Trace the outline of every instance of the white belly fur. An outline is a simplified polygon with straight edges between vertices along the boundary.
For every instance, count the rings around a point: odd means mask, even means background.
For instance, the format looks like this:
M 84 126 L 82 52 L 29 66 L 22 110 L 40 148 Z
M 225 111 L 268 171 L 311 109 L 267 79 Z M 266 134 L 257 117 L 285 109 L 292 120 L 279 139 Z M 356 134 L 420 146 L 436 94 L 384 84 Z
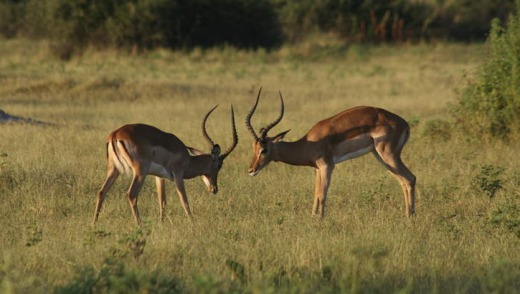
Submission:
M 343 142 L 335 146 L 333 153 L 333 157 L 334 163 L 338 163 L 361 156 L 373 150 L 374 146 L 374 142 L 372 138 L 366 134 L 357 137 Z
M 334 162 L 334 163 L 338 163 L 361 156 L 368 153 L 368 152 L 372 151 L 373 147 L 372 145 L 365 148 L 359 149 L 353 152 L 347 153 L 343 155 L 339 156 L 333 158 Z
M 173 180 L 173 175 L 164 167 L 154 162 L 151 162 L 148 173 L 152 175 L 167 179 L 172 180 Z

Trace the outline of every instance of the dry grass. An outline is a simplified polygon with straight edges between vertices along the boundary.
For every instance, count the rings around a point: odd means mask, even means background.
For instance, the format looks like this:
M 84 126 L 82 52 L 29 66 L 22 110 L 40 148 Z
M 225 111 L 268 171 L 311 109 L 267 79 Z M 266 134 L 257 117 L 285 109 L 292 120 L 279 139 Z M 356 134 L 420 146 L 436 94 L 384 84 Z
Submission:
M 48 126 L 0 124 L 0 190 L 3 201 L 0 211 L 1 229 L 0 284 L 2 292 L 86 291 L 92 283 L 101 291 L 138 292 L 146 287 L 157 290 L 163 283 L 183 292 L 496 292 L 514 292 L 519 288 L 520 173 L 516 142 L 480 145 L 447 128 L 427 127 L 432 120 L 450 122 L 447 104 L 456 100 L 454 91 L 462 82 L 463 73 L 474 69 L 485 53 L 480 45 L 405 46 L 397 48 L 350 48 L 322 57 L 317 49 L 283 48 L 276 52 L 239 52 L 228 48 L 203 52 L 175 53 L 160 50 L 136 57 L 109 52 L 90 53 L 66 63 L 49 58 L 44 44 L 32 44 L 18 40 L 0 44 L 0 108 L 6 112 L 57 124 Z M 382 106 L 413 122 L 412 137 L 402 156 L 418 178 L 418 215 L 410 220 L 404 217 L 402 194 L 397 183 L 370 155 L 341 164 L 333 175 L 326 220 L 321 221 L 311 218 L 313 170 L 274 163 L 254 179 L 247 175 L 252 141 L 242 122 L 259 86 L 264 85 L 263 97 L 253 124 L 258 127 L 277 116 L 277 91 L 282 90 L 287 105 L 284 120 L 272 131 L 291 129 L 286 140 L 298 139 L 318 120 L 358 104 Z M 188 196 L 195 215 L 192 223 L 186 217 L 169 183 L 167 220 L 160 224 L 153 181 L 149 178 L 138 200 L 145 224 L 142 231 L 136 230 L 124 193 L 129 179 L 120 179 L 110 192 L 96 229 L 90 225 L 96 194 L 106 175 L 104 141 L 107 134 L 124 123 L 145 122 L 176 134 L 189 145 L 206 149 L 200 130 L 201 116 L 216 103 L 221 105 L 209 120 L 209 132 L 222 146 L 230 143 L 229 103 L 235 106 L 240 144 L 225 164 L 219 178 L 219 195 L 209 196 L 199 179 L 187 181 Z M 502 187 L 492 199 L 485 193 L 494 180 Z M 502 172 L 486 175 L 484 164 Z

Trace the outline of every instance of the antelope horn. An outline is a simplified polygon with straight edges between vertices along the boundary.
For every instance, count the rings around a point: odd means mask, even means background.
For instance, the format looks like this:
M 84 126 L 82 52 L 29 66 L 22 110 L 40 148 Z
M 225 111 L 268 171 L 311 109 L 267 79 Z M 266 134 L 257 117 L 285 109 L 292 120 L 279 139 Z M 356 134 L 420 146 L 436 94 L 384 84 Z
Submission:
M 238 137 L 236 127 L 235 125 L 234 112 L 233 106 L 231 104 L 231 123 L 232 129 L 233 141 L 231 145 L 220 157 L 222 160 L 226 158 L 234 149 L 237 146 L 238 142 Z
M 258 136 L 251 125 L 251 118 L 258 104 L 260 95 L 262 90 L 262 87 L 260 87 L 255 103 L 251 109 L 248 113 L 246 117 L 245 122 L 247 128 L 255 140 L 255 141 L 259 141 L 259 137 Z
M 260 138 L 265 138 L 265 137 L 270 129 L 271 129 L 278 124 L 281 120 L 284 114 L 284 105 L 283 98 L 281 92 L 279 92 L 281 104 L 280 116 L 274 121 L 272 123 L 268 125 L 260 131 Z
M 218 104 L 210 110 L 205 116 L 203 119 L 202 124 L 202 132 L 204 137 L 210 146 L 210 148 L 214 148 L 212 147 L 215 146 L 215 144 L 211 138 L 209 136 L 206 130 L 206 122 L 209 116 L 218 106 Z

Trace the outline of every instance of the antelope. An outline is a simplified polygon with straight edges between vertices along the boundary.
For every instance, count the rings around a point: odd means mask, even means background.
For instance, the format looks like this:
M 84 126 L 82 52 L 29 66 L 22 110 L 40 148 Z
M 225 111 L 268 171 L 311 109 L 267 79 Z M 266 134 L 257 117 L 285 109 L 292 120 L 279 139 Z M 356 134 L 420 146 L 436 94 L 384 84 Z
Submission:
M 298 140 L 293 142 L 287 142 L 281 141 L 289 130 L 284 131 L 272 137 L 268 136 L 268 132 L 280 122 L 284 114 L 284 104 L 281 92 L 280 96 L 281 108 L 279 117 L 262 129 L 257 134 L 251 124 L 251 118 L 257 107 L 262 88 L 260 88 L 255 102 L 246 117 L 245 122 L 246 126 L 253 138 L 253 158 L 248 171 L 250 176 L 255 176 L 272 161 L 278 161 L 291 165 L 312 167 L 316 169 L 314 200 L 312 215 L 317 215 L 321 220 L 324 216 L 327 194 L 331 181 L 331 176 L 336 164 L 372 152 L 378 161 L 395 176 L 401 186 L 404 195 L 406 214 L 409 218 L 415 211 L 415 188 L 416 178 L 401 160 L 401 152 L 409 137 L 410 131 L 408 123 L 399 116 L 381 108 L 362 106 L 345 110 L 331 117 L 320 121 L 313 126 L 310 131 Z
M 189 146 L 188 148 L 179 138 L 172 134 L 164 132 L 152 126 L 144 124 L 133 124 L 125 125 L 111 133 L 107 139 L 107 152 L 108 170 L 106 179 L 102 187 L 98 192 L 93 224 L 97 221 L 106 194 L 120 174 L 132 172 L 132 180 L 127 195 L 136 224 L 140 226 L 141 222 L 137 206 L 137 198 L 147 175 L 155 175 L 161 221 L 164 219 L 164 211 L 166 203 L 165 184 L 166 179 L 175 181 L 176 190 L 186 214 L 191 217 L 191 211 L 185 189 L 184 180 L 200 176 L 210 192 L 215 195 L 218 191 L 217 177 L 225 159 L 233 150 L 239 142 L 235 125 L 233 106 L 231 106 L 231 121 L 233 141 L 228 149 L 221 153 L 221 147 L 211 139 L 206 130 L 206 122 L 211 113 L 216 109 L 217 105 L 210 110 L 204 117 L 202 121 L 202 133 L 210 148 L 210 155 Z

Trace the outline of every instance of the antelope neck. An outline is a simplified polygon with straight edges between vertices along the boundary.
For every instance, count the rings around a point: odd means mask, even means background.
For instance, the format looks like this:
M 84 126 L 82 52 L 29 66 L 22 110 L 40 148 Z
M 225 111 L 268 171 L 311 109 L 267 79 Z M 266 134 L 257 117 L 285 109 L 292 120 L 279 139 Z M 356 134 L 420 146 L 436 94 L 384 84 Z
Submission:
M 305 140 L 300 140 L 292 142 L 284 142 L 284 141 L 273 143 L 273 161 L 278 161 L 283 162 L 287 164 L 299 166 L 310 166 L 314 167 L 314 162 L 311 157 L 310 159 L 308 145 Z
M 190 156 L 189 168 L 185 170 L 184 178 L 189 179 L 194 177 L 203 175 L 208 173 L 208 168 L 210 164 L 213 159 L 211 155 L 207 154 L 202 154 L 204 155 L 200 155 Z

